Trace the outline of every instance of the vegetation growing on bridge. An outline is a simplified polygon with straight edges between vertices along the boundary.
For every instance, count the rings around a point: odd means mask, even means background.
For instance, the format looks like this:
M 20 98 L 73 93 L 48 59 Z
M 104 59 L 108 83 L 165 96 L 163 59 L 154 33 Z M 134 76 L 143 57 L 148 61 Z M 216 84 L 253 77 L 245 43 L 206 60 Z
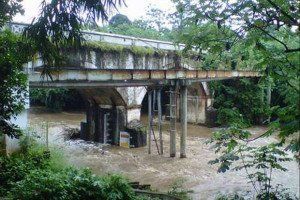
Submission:
M 83 44 L 84 47 L 89 48 L 94 50 L 98 50 L 102 52 L 120 53 L 121 54 L 127 51 L 132 53 L 137 56 L 151 56 L 155 54 L 157 55 L 161 55 L 163 53 L 167 53 L 160 50 L 157 50 L 153 48 L 147 47 L 140 47 L 132 45 L 133 46 L 127 46 L 111 44 L 103 42 L 96 42 L 88 41 Z

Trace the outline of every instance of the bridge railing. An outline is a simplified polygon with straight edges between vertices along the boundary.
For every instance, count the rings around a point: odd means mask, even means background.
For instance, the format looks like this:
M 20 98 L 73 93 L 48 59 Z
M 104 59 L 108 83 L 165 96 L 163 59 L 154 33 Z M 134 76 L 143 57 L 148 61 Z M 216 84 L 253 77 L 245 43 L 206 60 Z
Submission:
M 88 41 L 96 41 L 109 43 L 114 44 L 129 46 L 134 46 L 149 47 L 157 49 L 166 50 L 183 50 L 185 46 L 184 44 L 175 44 L 171 42 L 141 38 L 129 36 L 100 32 L 94 31 L 84 30 L 82 31 L 83 37 L 84 39 Z M 9 22 L 8 26 L 12 31 L 19 34 L 23 32 L 23 31 L 29 24 L 13 22 Z

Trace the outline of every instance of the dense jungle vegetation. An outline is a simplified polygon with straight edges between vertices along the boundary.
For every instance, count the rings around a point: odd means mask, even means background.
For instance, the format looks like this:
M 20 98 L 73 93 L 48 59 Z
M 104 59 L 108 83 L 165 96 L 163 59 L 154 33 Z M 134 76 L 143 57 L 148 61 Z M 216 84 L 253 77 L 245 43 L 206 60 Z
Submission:
M 131 21 L 125 16 L 119 14 L 111 18 L 108 25 L 97 27 L 95 23 L 98 19 L 108 20 L 108 9 L 119 7 L 124 2 L 115 0 L 101 1 L 80 0 L 74 1 L 43 1 L 40 15 L 20 37 L 4 29 L 5 23 L 11 20 L 15 14 L 23 12 L 20 0 L 5 0 L 0 3 L 0 136 L 20 137 L 23 132 L 9 121 L 22 111 L 27 89 L 26 85 L 27 77 L 22 72 L 22 64 L 34 58 L 38 51 L 44 61 L 44 75 L 47 76 L 48 70 L 60 64 L 62 60 L 59 49 L 64 45 L 80 46 L 82 42 L 80 29 L 84 28 L 153 39 L 169 40 L 186 44 L 186 51 L 193 49 L 198 53 L 197 59 L 203 63 L 202 69 L 228 68 L 233 69 L 252 69 L 261 71 L 262 77 L 255 80 L 244 79 L 213 82 L 211 86 L 215 101 L 213 105 L 217 110 L 218 124 L 227 127 L 214 133 L 210 141 L 220 156 L 210 163 L 219 165 L 219 172 L 223 173 L 233 168 L 237 170 L 251 170 L 247 177 L 253 186 L 256 199 L 296 199 L 283 188 L 272 185 L 272 170 L 286 171 L 280 163 L 291 160 L 287 156 L 287 150 L 299 154 L 299 102 L 299 66 L 300 62 L 299 23 L 299 3 L 295 0 L 279 0 L 203 1 L 173 0 L 177 10 L 174 14 L 168 15 L 158 9 L 148 10 L 148 19 Z M 39 199 L 47 197 L 54 199 L 64 199 L 70 195 L 74 199 L 90 198 L 111 199 L 137 199 L 126 180 L 118 176 L 96 177 L 89 172 L 72 169 L 58 170 L 51 159 L 54 154 L 43 148 L 38 150 L 34 147 L 25 145 L 26 149 L 9 157 L 4 155 L 0 157 L 0 196 L 10 199 Z M 52 90 L 42 91 L 36 90 L 31 92 L 31 99 L 37 103 L 45 104 L 50 108 L 59 109 L 64 108 L 63 101 L 70 101 L 75 94 L 65 90 Z M 266 133 L 256 138 L 252 138 L 250 133 L 243 129 L 254 124 L 267 124 L 270 128 Z M 279 141 L 265 146 L 257 147 L 250 146 L 252 142 L 262 137 L 269 137 L 277 134 Z M 243 161 L 241 165 L 233 167 L 239 160 Z

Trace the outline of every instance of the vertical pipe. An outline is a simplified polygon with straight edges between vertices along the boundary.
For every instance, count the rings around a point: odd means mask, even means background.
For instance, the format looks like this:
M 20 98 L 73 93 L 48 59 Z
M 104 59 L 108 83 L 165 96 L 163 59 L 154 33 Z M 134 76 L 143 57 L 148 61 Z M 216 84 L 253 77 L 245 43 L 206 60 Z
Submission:
M 151 135 L 152 125 L 151 121 L 152 117 L 152 91 L 148 91 L 148 154 L 151 154 Z
M 161 99 L 161 89 L 159 89 L 157 93 L 157 99 L 158 115 L 158 128 L 159 132 L 160 148 L 160 152 L 162 156 L 163 153 L 163 145 L 162 130 L 162 114 Z
M 119 111 L 117 107 L 115 107 L 116 117 L 116 127 L 114 139 L 114 144 L 117 145 L 119 144 L 119 129 L 120 131 L 119 126 Z
M 176 155 L 176 109 L 176 102 L 175 87 L 171 87 L 170 92 L 170 109 L 169 107 L 170 113 L 170 157 L 175 157 Z
M 187 87 L 186 85 L 182 85 L 180 90 L 181 94 L 181 112 L 182 110 L 181 117 L 181 129 L 180 146 L 180 158 L 186 158 L 186 146 L 187 128 Z
M 104 133 L 103 136 L 104 134 L 103 139 L 103 143 L 106 144 L 107 142 L 107 113 L 105 113 L 104 116 L 104 131 L 103 131 Z
M 85 134 L 85 140 L 90 140 L 91 138 L 91 137 L 93 130 L 93 126 L 92 122 L 93 120 L 92 107 L 92 103 L 90 102 L 88 102 L 86 116 L 87 126 L 87 130 Z
M 152 109 L 153 117 L 155 117 L 155 110 L 156 104 L 155 106 L 156 100 L 156 90 L 153 90 L 152 99 L 153 97 L 152 105 Z
M 199 121 L 199 96 L 196 96 L 196 111 L 195 116 L 196 118 L 195 119 L 197 125 Z

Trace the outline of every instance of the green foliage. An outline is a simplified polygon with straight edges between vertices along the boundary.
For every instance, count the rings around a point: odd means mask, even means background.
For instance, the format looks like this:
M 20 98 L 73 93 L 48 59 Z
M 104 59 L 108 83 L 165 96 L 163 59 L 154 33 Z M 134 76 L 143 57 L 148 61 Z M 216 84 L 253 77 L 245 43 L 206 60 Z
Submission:
M 209 162 L 211 164 L 219 164 L 218 173 L 222 172 L 223 173 L 231 169 L 236 171 L 245 170 L 247 174 L 247 177 L 255 190 L 257 199 L 282 199 L 283 196 L 290 196 L 286 199 L 298 199 L 288 194 L 284 189 L 282 189 L 278 185 L 274 187 L 271 183 L 272 175 L 274 170 L 285 172 L 287 169 L 280 164 L 284 162 L 293 160 L 286 155 L 288 154 L 274 143 L 263 146 L 257 146 L 252 145 L 252 142 L 261 137 L 266 137 L 273 133 L 269 131 L 262 135 L 256 138 L 251 138 L 251 133 L 236 127 L 231 127 L 215 132 L 211 139 L 207 143 L 212 143 L 212 147 L 216 152 L 221 154 L 219 157 Z M 239 160 L 242 162 L 235 162 Z M 233 168 L 233 163 L 235 164 Z
M 221 125 L 239 125 L 243 127 L 248 126 L 254 124 L 259 124 L 264 119 L 268 117 L 269 110 L 267 104 L 262 101 L 264 97 L 262 92 L 264 88 L 262 84 L 258 84 L 256 80 L 244 78 L 243 79 L 233 80 L 220 81 L 214 82 L 210 85 L 215 97 L 214 100 L 213 106 L 218 109 L 217 114 L 217 123 Z
M 58 173 L 54 173 L 50 171 L 33 171 L 21 181 L 11 190 L 11 194 L 13 198 L 20 199 L 48 199 L 49 197 L 52 199 L 103 199 L 112 200 L 135 199 L 135 195 L 132 189 L 126 180 L 119 176 L 115 175 L 111 175 L 103 177 L 98 177 L 94 175 L 88 170 L 79 171 L 72 169 L 67 169 L 63 171 Z
M 114 27 L 125 24 L 131 24 L 131 22 L 126 15 L 118 14 L 114 15 L 109 21 L 109 25 L 113 27 Z
M 20 133 L 17 127 L 9 122 L 12 117 L 14 117 L 21 112 L 24 106 L 25 101 L 26 97 L 27 86 L 27 77 L 22 70 L 23 69 L 22 65 L 29 59 L 30 51 L 28 50 L 32 47 L 26 41 L 10 32 L 10 31 L 5 30 L 0 32 L 0 134 L 6 134 L 17 137 Z
M 108 43 L 102 42 L 85 42 L 84 45 L 87 48 L 89 48 L 103 52 L 106 52 L 117 53 L 121 54 L 127 51 L 132 53 L 137 56 L 144 56 L 148 55 L 150 56 L 155 54 L 157 55 L 161 55 L 166 53 L 165 51 L 159 50 L 153 49 L 155 48 L 145 47 L 131 46 L 113 45 Z
M 296 0 L 259 0 L 227 1 L 223 0 L 219 1 L 203 1 L 173 0 L 177 8 L 180 25 L 180 41 L 186 44 L 186 48 L 198 50 L 198 57 L 202 62 L 201 68 L 206 69 L 253 69 L 261 71 L 265 75 L 261 81 L 265 83 L 262 89 L 274 92 L 271 96 L 272 103 L 274 113 L 272 113 L 273 119 L 276 120 L 281 131 L 280 135 L 282 143 L 289 141 L 293 150 L 299 151 L 299 141 L 286 139 L 299 130 L 299 80 L 300 66 L 299 19 L 299 7 Z M 219 107 L 221 108 L 222 116 L 225 116 L 226 122 L 231 124 L 232 120 L 227 120 L 226 115 L 236 117 L 238 113 L 242 114 L 243 121 L 249 122 L 258 120 L 251 118 L 261 113 L 264 118 L 263 109 L 270 98 L 269 92 L 262 92 L 262 95 L 256 94 L 259 90 L 253 95 L 254 104 L 242 105 L 244 110 L 250 109 L 250 116 L 245 117 L 239 106 L 233 111 L 229 112 L 228 101 L 224 101 L 224 106 L 219 100 Z M 241 95 L 247 93 L 247 88 L 243 88 Z M 223 96 L 228 94 L 228 91 L 224 90 Z M 231 90 L 240 89 L 231 86 Z M 260 96 L 263 97 L 261 101 L 256 98 Z M 282 102 L 276 102 L 277 99 L 282 99 Z M 261 102 L 261 109 L 257 104 Z M 236 107 L 235 102 L 231 107 Z M 265 113 L 269 116 L 269 110 Z M 228 84 L 224 86 L 228 89 Z
M 50 67 L 60 66 L 62 59 L 60 48 L 67 45 L 76 46 L 80 46 L 82 41 L 82 35 L 80 31 L 81 28 L 85 22 L 96 21 L 97 19 L 108 20 L 108 9 L 116 9 L 117 6 L 123 4 L 122 0 L 92 1 L 88 0 L 68 1 L 59 0 L 57 1 L 43 1 L 41 5 L 42 7 L 40 15 L 25 31 L 25 36 L 31 40 L 32 44 L 35 44 L 37 52 L 39 52 L 44 62 L 44 73 L 50 75 L 47 71 Z
M 88 41 L 84 43 L 84 45 L 85 47 L 93 49 L 98 50 L 105 52 L 111 52 L 120 53 L 124 51 L 125 47 L 121 45 L 112 45 L 108 43 L 102 42 Z
M 171 184 L 171 188 L 168 192 L 168 194 L 173 196 L 176 197 L 177 197 L 183 200 L 190 200 L 189 194 L 193 192 L 194 191 L 184 189 L 183 186 L 184 180 L 182 179 L 178 179 Z
M 87 27 L 90 28 L 95 29 L 102 32 L 106 32 L 137 37 L 144 38 L 162 40 L 171 41 L 175 41 L 175 33 L 166 26 L 170 21 L 163 11 L 156 9 L 151 9 L 146 12 L 146 16 L 142 19 L 139 19 L 132 22 L 125 20 L 125 17 L 123 15 L 121 22 L 113 24 L 111 22 L 108 26 L 98 27 L 99 28 L 91 27 Z M 109 21 L 115 20 L 115 16 Z M 120 15 L 115 15 L 118 16 Z
M 32 170 L 37 170 L 48 169 L 49 165 L 50 156 L 48 152 L 42 149 L 25 148 L 27 152 L 19 153 L 15 154 L 9 157 L 3 156 L 0 157 L 0 197 L 6 196 L 8 191 L 15 186 L 16 182 L 23 180 Z
M 24 11 L 22 8 L 21 1 L 23 0 L 4 0 L 0 1 L 0 27 L 1 29 L 6 22 L 11 20 L 15 14 L 16 15 L 18 13 L 24 13 Z
M 21 145 L 22 151 L 14 154 L 10 157 L 2 156 L 0 158 L 0 198 L 17 199 L 105 199 L 109 200 L 138 199 L 128 181 L 121 176 L 117 175 L 109 175 L 101 177 L 92 174 L 90 170 L 79 170 L 72 168 L 66 168 L 66 166 L 53 150 L 48 150 L 43 146 L 37 144 L 31 137 L 23 136 Z
M 72 90 L 60 88 L 58 89 L 31 89 L 29 94 L 30 102 L 33 105 L 42 105 L 49 109 L 53 111 L 59 111 L 63 109 L 68 109 L 72 108 L 74 109 L 83 108 L 84 106 L 84 101 L 80 95 L 76 90 Z

